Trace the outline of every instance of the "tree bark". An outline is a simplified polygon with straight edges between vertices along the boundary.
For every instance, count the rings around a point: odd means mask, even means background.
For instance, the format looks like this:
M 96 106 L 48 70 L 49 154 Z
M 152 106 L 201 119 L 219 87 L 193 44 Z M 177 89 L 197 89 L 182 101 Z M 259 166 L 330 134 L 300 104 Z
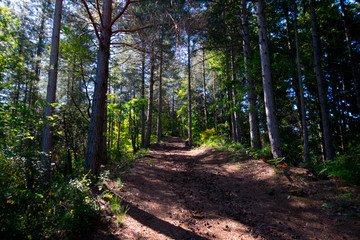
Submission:
M 204 108 L 205 124 L 207 130 L 208 128 L 208 117 L 207 104 L 206 87 L 206 78 L 205 61 L 205 50 L 203 47 L 202 56 L 202 66 L 203 88 L 203 94 L 204 104 Z
M 289 17 L 288 4 L 296 4 L 292 2 L 294 1 L 287 2 L 289 1 L 286 1 L 282 4 L 284 4 L 284 9 L 283 9 L 285 17 L 286 32 L 287 34 L 288 46 L 290 58 L 291 66 L 291 73 L 293 81 L 293 87 L 295 94 L 297 110 L 295 110 L 295 114 L 297 115 L 299 120 L 300 118 L 301 120 L 301 113 L 300 98 L 299 83 L 297 80 L 297 70 L 292 66 L 295 66 L 296 54 L 296 50 L 293 45 L 292 36 L 291 38 L 290 22 Z M 302 129 L 302 121 L 300 120 L 299 123 L 299 129 L 303 130 Z
M 248 23 L 248 11 L 246 6 L 247 0 L 242 0 L 242 17 L 243 39 L 243 49 L 244 53 L 245 71 L 245 77 L 247 89 L 247 96 L 248 102 L 249 116 L 250 134 L 251 148 L 257 149 L 261 148 L 260 136 L 259 125 L 259 120 L 256 108 L 256 96 L 254 87 L 254 83 L 251 77 L 250 70 L 252 60 L 251 58 L 251 54 L 250 37 Z
M 304 94 L 302 78 L 301 64 L 300 55 L 299 41 L 298 37 L 297 20 L 297 6 L 295 2 L 293 3 L 294 11 L 293 9 L 294 19 L 294 23 L 295 41 L 297 69 L 298 82 L 299 88 L 299 92 L 301 111 L 301 117 L 303 134 L 304 148 L 304 152 L 305 162 L 309 164 L 311 159 L 310 158 L 310 154 L 308 136 L 307 126 L 306 119 L 306 112 Z
M 212 87 L 213 93 L 212 91 L 213 103 L 213 110 L 214 126 L 216 134 L 218 132 L 217 119 L 217 113 L 216 102 L 216 98 L 215 81 L 215 73 L 213 70 L 212 74 L 212 78 L 213 82 Z
M 314 0 L 309 0 L 312 31 L 313 45 L 313 50 L 315 70 L 317 82 L 318 89 L 321 114 L 322 126 L 324 146 L 325 156 L 325 160 L 334 159 L 334 152 L 332 144 L 332 138 L 331 134 L 330 125 L 329 112 L 327 102 L 327 95 L 325 83 L 323 76 L 321 62 L 321 58 L 322 54 L 321 51 L 320 40 L 316 18 L 314 3 Z
M 57 78 L 58 70 L 59 42 L 60 44 L 60 33 L 62 10 L 62 0 L 56 0 L 55 7 L 53 26 L 50 59 L 50 67 L 48 75 L 48 80 L 46 101 L 44 122 L 45 124 L 43 131 L 42 144 L 42 151 L 44 155 L 41 158 L 41 169 L 43 173 L 46 180 L 50 179 L 51 156 L 48 156 L 52 150 L 53 144 L 53 130 L 51 126 L 51 122 L 49 118 L 53 115 L 54 111 L 54 107 L 52 107 L 52 104 L 55 103 L 56 95 Z
M 153 93 L 154 77 L 155 59 L 155 55 L 153 43 L 152 44 L 150 58 L 150 71 L 149 90 L 148 104 L 147 115 L 147 129 L 144 147 L 147 148 L 150 146 L 152 129 L 152 124 L 153 104 Z
M 226 84 L 228 92 L 228 102 L 227 104 L 229 116 L 230 133 L 230 137 L 232 137 L 234 142 L 236 142 L 236 137 L 237 139 L 235 127 L 234 114 L 232 110 L 233 106 L 232 105 L 232 88 L 231 90 L 232 83 L 230 73 L 230 61 L 229 63 L 230 57 L 229 51 L 230 50 L 226 49 Z
M 100 165 L 103 160 L 103 148 L 105 139 L 104 124 L 106 125 L 105 111 L 106 105 L 106 100 L 107 84 L 109 72 L 110 46 L 110 40 L 112 32 L 111 29 L 112 4 L 112 0 L 104 0 L 103 4 L 102 23 L 100 30 L 100 38 L 97 63 L 97 67 L 95 85 L 92 107 L 90 125 L 88 135 L 87 149 L 85 158 L 84 173 L 86 174 L 90 173 L 96 176 L 99 174 L 100 169 Z
M 267 39 L 267 34 L 264 9 L 265 5 L 265 0 L 260 0 L 256 3 L 257 7 L 258 31 L 259 36 L 260 56 L 261 58 L 262 76 L 263 81 L 264 99 L 268 131 L 269 133 L 269 138 L 271 146 L 271 150 L 274 158 L 278 158 L 283 156 L 282 149 L 282 142 L 280 136 L 279 125 L 276 116 L 276 111 L 271 75 L 270 60 L 268 44 Z
M 234 125 L 235 141 L 236 143 L 240 143 L 241 141 L 241 136 L 239 124 L 239 119 L 238 121 L 239 116 L 238 115 L 236 105 L 237 107 L 237 103 L 235 95 L 236 95 L 235 87 L 236 79 L 235 63 L 235 59 L 234 50 L 232 46 L 231 53 L 231 60 L 232 78 L 232 102 L 234 110 L 233 115 L 234 120 L 233 125 Z
M 187 40 L 187 47 L 188 53 L 187 51 L 188 57 L 187 69 L 188 73 L 188 140 L 190 148 L 193 144 L 192 129 L 192 115 L 191 92 L 191 46 L 190 35 L 188 31 Z
M 145 64 L 146 56 L 144 51 L 142 52 L 141 71 L 141 99 L 145 99 Z M 145 111 L 145 107 L 143 104 L 141 107 L 141 147 L 144 147 L 145 145 L 145 134 L 146 120 Z M 145 49 L 145 44 L 143 44 L 143 49 Z
M 163 63 L 163 51 L 164 50 L 160 49 L 160 63 L 159 80 L 159 92 L 158 107 L 158 111 L 157 128 L 157 143 L 161 143 L 160 142 L 162 135 L 161 117 L 162 111 L 162 81 Z

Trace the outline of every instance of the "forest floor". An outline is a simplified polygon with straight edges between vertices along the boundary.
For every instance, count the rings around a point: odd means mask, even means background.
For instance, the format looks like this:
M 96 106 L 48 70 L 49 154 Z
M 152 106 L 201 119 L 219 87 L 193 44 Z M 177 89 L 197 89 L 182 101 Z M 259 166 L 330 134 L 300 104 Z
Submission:
M 360 217 L 351 216 L 359 212 L 359 189 L 351 186 L 343 186 L 335 180 L 320 180 L 303 168 L 276 167 L 276 173 L 273 166 L 261 160 L 255 160 L 245 154 L 236 154 L 209 148 L 190 150 L 180 138 L 168 138 L 159 145 L 154 145 L 145 157 L 137 160 L 133 163 L 134 167 L 119 175 L 115 167 L 112 172 L 113 180 L 108 180 L 106 185 L 115 194 L 123 199 L 122 204 L 128 205 L 129 209 L 121 226 L 112 221 L 103 221 L 88 235 L 87 239 L 233 239 L 360 239 Z M 119 189 L 115 181 L 119 176 L 125 185 Z

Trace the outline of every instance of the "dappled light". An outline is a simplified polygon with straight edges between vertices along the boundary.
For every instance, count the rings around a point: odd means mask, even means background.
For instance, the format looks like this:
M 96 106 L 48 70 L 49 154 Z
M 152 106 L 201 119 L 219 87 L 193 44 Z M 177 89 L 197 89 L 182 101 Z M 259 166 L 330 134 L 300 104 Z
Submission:
M 360 231 L 360 2 L 352 0 L 294 0 L 290 1 L 242 0 L 22 0 L 0 0 L 0 239 L 180 239 L 359 239 Z
M 329 211 L 322 207 L 324 200 L 319 196 L 330 193 L 320 189 L 323 184 L 333 184 L 330 182 L 316 179 L 304 169 L 296 169 L 285 174 L 286 169 L 279 167 L 275 174 L 273 166 L 261 160 L 255 160 L 243 153 L 233 153 L 220 151 L 210 147 L 191 150 L 184 147 L 184 142 L 177 138 L 169 138 L 156 146 L 150 152 L 148 157 L 141 158 L 134 163 L 134 167 L 121 175 L 125 184 L 123 188 L 119 191 L 112 187 L 111 181 L 107 186 L 116 194 L 124 199 L 124 203 L 130 207 L 123 226 L 119 228 L 110 227 L 106 229 L 98 229 L 92 239 L 108 239 L 103 233 L 111 231 L 111 237 L 118 239 L 145 238 L 156 239 L 307 239 L 313 238 L 324 239 L 339 239 L 344 237 L 348 239 L 356 239 L 359 233 L 360 221 L 353 219 L 350 225 L 339 217 L 331 216 Z

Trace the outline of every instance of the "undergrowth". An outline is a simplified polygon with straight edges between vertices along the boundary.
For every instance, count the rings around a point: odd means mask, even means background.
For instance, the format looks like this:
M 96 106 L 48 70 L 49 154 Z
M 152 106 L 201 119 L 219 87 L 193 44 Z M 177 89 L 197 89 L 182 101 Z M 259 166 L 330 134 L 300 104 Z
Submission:
M 317 176 L 320 177 L 335 178 L 345 183 L 360 185 L 360 144 L 355 146 L 349 147 L 347 153 L 341 155 L 338 153 L 335 159 L 324 161 L 314 161 L 309 165 Z M 220 135 L 216 135 L 215 129 L 208 129 L 201 134 L 201 147 L 215 147 L 219 150 L 237 152 L 247 152 L 248 154 L 256 159 L 262 159 L 272 163 L 278 159 L 272 159 L 271 146 L 267 145 L 261 149 L 253 149 L 245 144 L 235 143 L 229 140 Z M 302 159 L 295 159 L 291 158 L 289 163 L 293 166 L 304 166 L 305 164 Z
M 106 175 L 102 174 L 96 179 L 91 179 L 86 176 L 78 178 L 56 178 L 46 185 L 41 184 L 41 179 L 34 181 L 33 185 L 29 186 L 23 168 L 26 166 L 20 162 L 5 157 L 0 154 L 0 233 L 1 239 L 72 239 L 77 238 L 88 231 L 99 218 L 102 207 L 100 203 L 101 198 L 105 198 L 106 195 L 100 193 L 106 191 L 103 185 Z M 122 223 L 123 218 L 127 211 L 126 207 L 120 205 L 121 201 L 117 197 L 112 199 L 111 205 L 118 223 Z M 122 186 L 121 180 L 119 180 L 117 185 Z

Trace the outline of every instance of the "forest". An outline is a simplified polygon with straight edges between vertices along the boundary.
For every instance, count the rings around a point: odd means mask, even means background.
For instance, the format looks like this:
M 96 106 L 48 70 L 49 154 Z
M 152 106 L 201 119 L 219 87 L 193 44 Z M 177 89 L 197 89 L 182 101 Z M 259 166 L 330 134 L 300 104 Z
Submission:
M 121 174 L 133 168 L 144 157 L 149 166 L 155 166 L 160 159 L 165 159 L 161 165 L 171 168 L 173 164 L 166 164 L 167 158 L 153 157 L 160 151 L 174 153 L 180 150 L 180 141 L 189 152 L 208 147 L 235 154 L 243 154 L 274 169 L 304 169 L 320 181 L 336 181 L 343 186 L 357 187 L 360 182 L 360 2 L 353 0 L 94 0 L 2 0 L 0 5 L 0 233 L 3 239 L 78 239 L 100 220 L 106 204 L 120 225 L 126 223 L 125 214 L 135 208 L 121 203 L 127 201 L 111 191 L 108 184 L 111 178 L 119 189 L 124 185 Z M 220 234 L 209 238 L 177 226 L 190 239 L 231 239 Z M 340 207 L 351 209 L 350 217 L 360 220 L 360 207 L 353 204 Z M 343 191 L 341 197 L 351 202 L 360 201 L 355 192 Z M 254 227 L 264 239 L 293 239 L 285 234 L 282 238 L 266 238 L 269 233 Z M 208 215 L 192 215 L 193 221 L 202 221 Z M 185 161 L 180 157 L 173 157 L 174 161 Z M 276 190 L 271 186 L 269 196 Z M 173 176 L 166 179 L 171 185 Z M 189 176 L 188 181 L 198 181 Z

